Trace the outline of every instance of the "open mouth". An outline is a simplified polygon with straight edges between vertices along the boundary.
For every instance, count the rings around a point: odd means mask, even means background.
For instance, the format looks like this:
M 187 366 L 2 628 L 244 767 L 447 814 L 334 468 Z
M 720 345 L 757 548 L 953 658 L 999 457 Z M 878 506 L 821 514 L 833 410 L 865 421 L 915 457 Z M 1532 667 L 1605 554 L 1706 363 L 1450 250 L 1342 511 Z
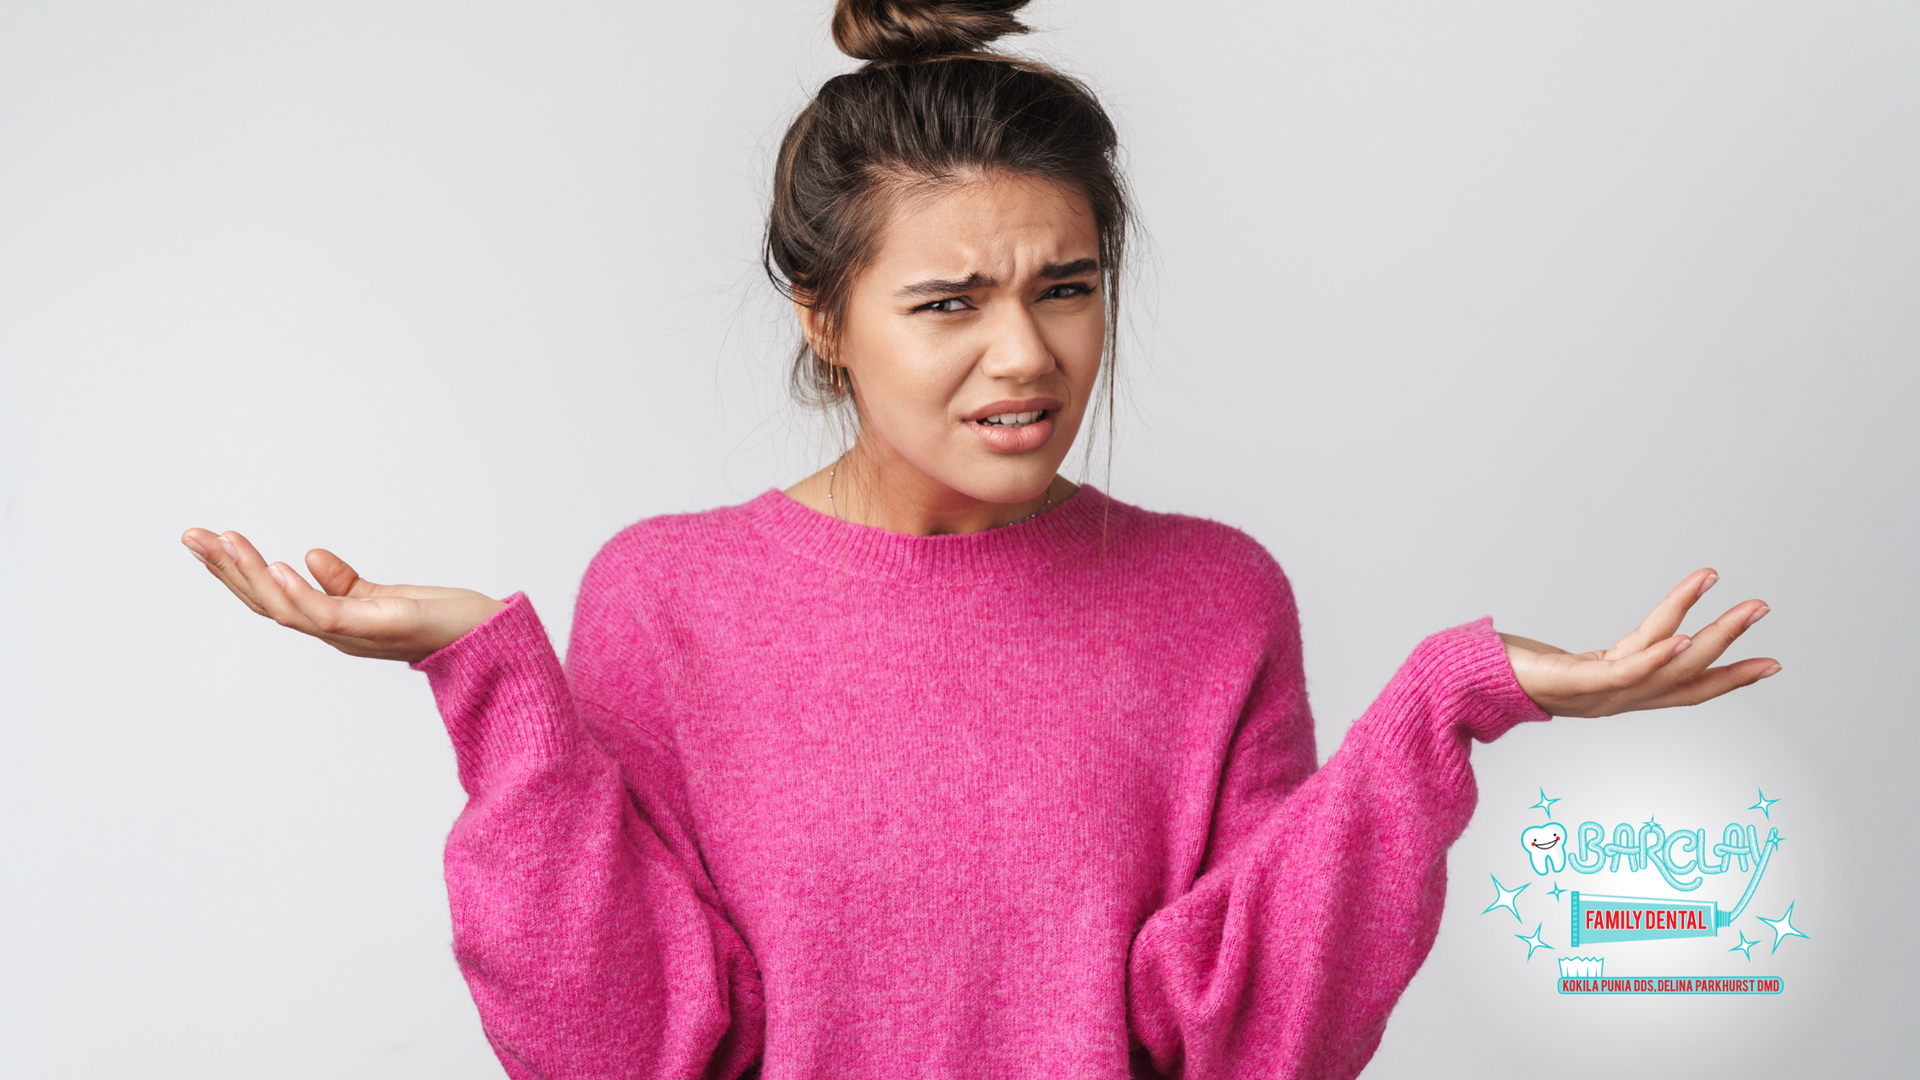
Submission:
M 1002 413 L 972 422 L 988 427 L 1011 428 L 1020 428 L 1041 421 L 1050 415 L 1052 410 L 1039 410 L 1024 412 Z
M 1014 455 L 1034 453 L 1046 446 L 1054 439 L 1059 422 L 1057 414 L 1064 403 L 1057 398 L 1037 397 L 1004 399 L 983 404 L 965 419 L 985 449 L 993 454 Z

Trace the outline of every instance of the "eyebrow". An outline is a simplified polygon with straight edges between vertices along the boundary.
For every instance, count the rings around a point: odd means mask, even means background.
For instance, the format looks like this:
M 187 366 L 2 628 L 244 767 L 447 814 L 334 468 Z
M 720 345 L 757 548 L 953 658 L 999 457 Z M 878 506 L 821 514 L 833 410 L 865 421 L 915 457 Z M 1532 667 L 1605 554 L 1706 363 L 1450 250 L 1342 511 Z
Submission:
M 990 288 L 999 285 L 998 280 L 976 272 L 963 279 L 938 279 L 919 282 L 903 287 L 897 295 L 902 299 L 912 298 L 949 296 L 985 287 Z M 1095 258 L 1083 258 L 1062 264 L 1048 264 L 1040 268 L 1037 276 L 1046 280 L 1062 280 L 1098 272 L 1099 264 Z
M 1098 271 L 1098 261 L 1092 258 L 1084 258 L 1063 264 L 1049 264 L 1041 268 L 1038 276 L 1050 280 L 1059 280 L 1087 275 Z
M 904 299 L 910 298 L 946 296 L 965 292 L 985 286 L 990 287 L 997 284 L 996 280 L 976 272 L 963 279 L 939 280 L 928 280 L 906 286 L 899 291 L 898 296 Z

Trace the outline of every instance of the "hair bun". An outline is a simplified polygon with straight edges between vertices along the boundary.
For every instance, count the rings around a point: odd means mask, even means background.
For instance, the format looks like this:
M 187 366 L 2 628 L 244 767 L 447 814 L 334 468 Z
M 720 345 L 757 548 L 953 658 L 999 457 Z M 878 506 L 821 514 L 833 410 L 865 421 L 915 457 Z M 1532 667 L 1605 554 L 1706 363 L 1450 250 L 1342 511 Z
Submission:
M 860 60 L 883 61 L 977 51 L 1001 36 L 1028 32 L 1028 27 L 1014 16 L 1029 0 L 838 0 L 831 27 L 835 43 L 843 53 Z

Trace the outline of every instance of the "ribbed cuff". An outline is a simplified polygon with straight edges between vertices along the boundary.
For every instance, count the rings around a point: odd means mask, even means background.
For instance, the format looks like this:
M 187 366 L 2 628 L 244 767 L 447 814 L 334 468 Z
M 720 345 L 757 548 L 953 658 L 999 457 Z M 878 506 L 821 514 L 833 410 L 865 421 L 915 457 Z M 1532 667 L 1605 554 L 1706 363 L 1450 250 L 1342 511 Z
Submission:
M 426 673 L 455 750 L 461 783 L 470 796 L 479 794 L 487 785 L 486 780 L 513 765 L 556 759 L 573 749 L 578 726 L 562 667 L 538 617 L 524 592 L 507 597 L 506 605 L 462 637 L 410 667 Z
M 1437 633 L 1423 642 L 1419 652 L 1436 693 L 1440 716 L 1478 741 L 1491 742 L 1519 723 L 1552 718 L 1521 690 L 1500 636 L 1493 630 L 1491 616 Z

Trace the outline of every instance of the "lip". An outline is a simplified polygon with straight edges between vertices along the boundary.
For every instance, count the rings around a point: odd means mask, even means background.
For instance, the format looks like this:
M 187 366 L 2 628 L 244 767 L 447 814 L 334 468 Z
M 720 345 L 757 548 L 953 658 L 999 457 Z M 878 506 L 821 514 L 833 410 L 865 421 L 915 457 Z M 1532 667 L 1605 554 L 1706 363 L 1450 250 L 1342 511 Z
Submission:
M 1013 413 L 1037 411 L 1051 411 L 1056 412 L 1064 406 L 1060 399 L 1051 397 L 1036 397 L 1027 399 L 1003 399 L 977 409 L 962 418 L 968 422 L 976 422 L 991 416 L 1007 413 Z
M 1057 398 L 1038 397 L 1026 399 L 1009 399 L 996 402 L 977 410 L 966 419 L 965 423 L 991 451 L 1001 454 L 1018 454 L 1031 453 L 1047 445 L 1053 436 L 1061 403 Z M 986 417 L 1010 412 L 1045 412 L 1040 420 L 1018 428 L 1004 428 L 978 422 Z

